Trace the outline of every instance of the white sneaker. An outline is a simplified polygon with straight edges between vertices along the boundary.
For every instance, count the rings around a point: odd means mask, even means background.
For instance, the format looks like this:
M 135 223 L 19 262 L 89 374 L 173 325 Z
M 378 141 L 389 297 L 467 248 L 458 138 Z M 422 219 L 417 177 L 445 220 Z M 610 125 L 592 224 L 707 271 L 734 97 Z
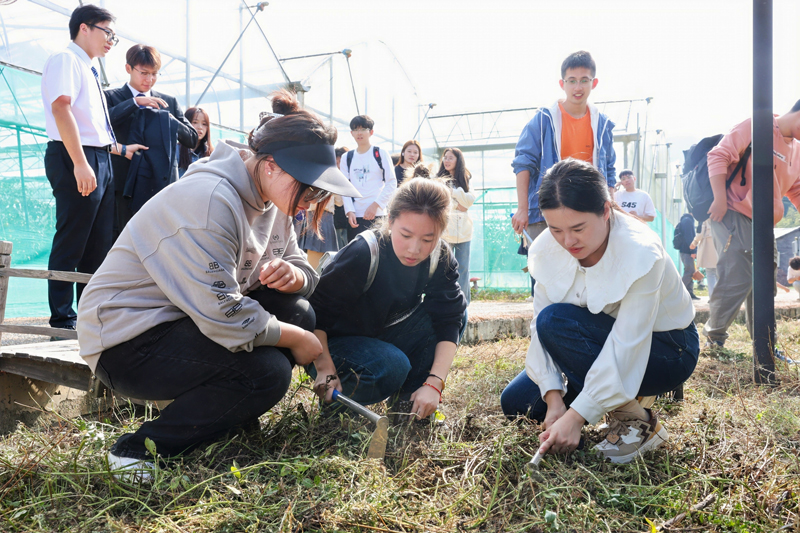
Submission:
M 152 480 L 152 472 L 155 468 L 154 463 L 134 458 L 116 456 L 113 453 L 109 452 L 107 457 L 109 469 L 115 478 L 121 481 L 129 482 L 150 483 Z
M 615 464 L 627 464 L 646 451 L 657 448 L 666 442 L 669 437 L 667 430 L 661 425 L 656 416 L 648 409 L 650 416 L 650 421 L 638 419 L 627 420 L 623 421 L 618 419 L 610 412 L 607 416 L 608 425 L 603 424 L 608 428 L 608 432 L 604 440 L 593 449 Z
M 525 299 L 525 302 L 532 303 L 534 301 L 534 297 L 532 296 L 530 296 Z

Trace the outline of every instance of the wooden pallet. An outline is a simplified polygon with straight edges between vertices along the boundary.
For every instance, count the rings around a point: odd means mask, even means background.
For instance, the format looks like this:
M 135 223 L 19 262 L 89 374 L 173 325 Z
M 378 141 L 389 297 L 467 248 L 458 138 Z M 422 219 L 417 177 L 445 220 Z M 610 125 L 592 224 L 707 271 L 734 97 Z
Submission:
M 0 371 L 11 373 L 55 384 L 62 385 L 92 393 L 96 392 L 97 381 L 86 362 L 79 355 L 79 348 L 77 340 L 64 340 L 66 341 L 47 342 L 7 346 L 0 348 Z

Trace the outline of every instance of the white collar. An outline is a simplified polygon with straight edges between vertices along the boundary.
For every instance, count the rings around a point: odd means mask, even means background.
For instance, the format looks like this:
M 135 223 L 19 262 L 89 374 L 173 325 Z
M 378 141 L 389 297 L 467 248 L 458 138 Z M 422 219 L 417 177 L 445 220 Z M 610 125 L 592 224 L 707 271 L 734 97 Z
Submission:
M 151 97 L 151 90 L 145 91 L 147 92 L 142 92 L 135 89 L 129 84 L 131 83 L 126 83 L 126 85 L 129 89 L 134 97 L 136 97 L 139 93 L 143 94 L 147 97 Z
M 632 217 L 615 211 L 611 218 L 611 227 L 608 245 L 602 258 L 593 267 L 585 268 L 555 240 L 550 231 L 544 231 L 534 242 L 529 251 L 528 267 L 537 284 L 541 283 L 550 301 L 555 303 L 562 302 L 573 284 L 577 271 L 582 268 L 585 273 L 587 292 L 587 307 L 593 313 L 600 313 L 605 306 L 622 300 L 634 282 L 646 275 L 657 261 L 664 257 L 665 252 L 657 235 L 642 222 Z
M 74 54 L 84 61 L 87 65 L 91 67 L 93 65 L 93 61 L 83 49 L 73 41 L 66 47 L 71 50 Z

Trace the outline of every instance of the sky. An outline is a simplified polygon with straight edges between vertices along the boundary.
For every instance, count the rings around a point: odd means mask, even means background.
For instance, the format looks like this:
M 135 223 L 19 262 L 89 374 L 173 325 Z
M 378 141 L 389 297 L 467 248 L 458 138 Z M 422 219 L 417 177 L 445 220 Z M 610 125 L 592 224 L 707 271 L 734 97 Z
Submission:
M 728 129 L 749 116 L 752 106 L 752 0 L 522 0 L 404 0 L 273 0 L 256 18 L 280 58 L 352 48 L 355 80 L 362 109 L 367 106 L 360 87 L 370 85 L 370 115 L 381 105 L 386 112 L 389 92 L 412 94 L 421 103 L 437 103 L 431 115 L 550 105 L 563 94 L 558 85 L 561 61 L 571 52 L 588 49 L 596 59 L 598 84 L 591 96 L 592 101 L 651 98 L 649 128 L 662 130 L 666 139 L 682 145 Z M 137 0 L 95 0 L 117 14 L 116 28 L 163 49 L 185 51 L 185 0 Z M 774 0 L 774 110 L 782 114 L 800 98 L 800 3 L 796 0 Z M 192 59 L 216 66 L 223 60 L 240 31 L 237 0 L 191 0 Z M 246 33 L 246 60 L 271 69 L 266 78 L 253 77 L 257 82 L 280 81 L 275 63 L 255 25 Z M 130 41 L 114 48 L 105 61 L 114 84 L 124 77 L 124 52 Z M 41 22 L 59 30 L 49 32 L 63 41 L 67 19 L 38 7 Z M 319 108 L 326 100 L 324 70 L 312 79 L 310 98 Z M 29 0 L 0 8 L 4 23 L 13 31 L 15 13 L 21 12 Z M 287 61 L 285 67 L 293 79 L 304 78 L 309 65 Z M 31 3 L 57 5 L 70 10 L 78 5 L 77 0 L 37 0 Z M 397 128 L 405 135 L 418 123 L 417 111 Z M 40 52 L 35 68 L 65 41 Z M 236 51 L 224 68 L 237 73 L 238 58 Z M 347 85 L 337 95 L 337 106 L 350 97 Z M 369 68 L 358 62 L 362 53 L 372 54 Z M 336 78 L 348 81 L 340 58 Z M 39 37 L 23 26 L 18 35 Z M 202 89 L 202 83 L 192 88 L 194 99 Z M 350 117 L 356 113 L 348 108 L 339 114 Z M 410 82 L 399 74 L 401 64 Z M 258 115 L 248 109 L 248 119 Z M 380 125 L 387 131 L 386 117 Z

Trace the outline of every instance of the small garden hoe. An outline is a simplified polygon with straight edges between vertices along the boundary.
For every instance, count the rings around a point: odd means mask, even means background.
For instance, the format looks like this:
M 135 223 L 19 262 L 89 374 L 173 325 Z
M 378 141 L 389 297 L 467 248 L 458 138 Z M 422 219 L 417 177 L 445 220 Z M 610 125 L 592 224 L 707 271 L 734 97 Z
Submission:
M 338 401 L 357 413 L 365 417 L 377 425 L 373 433 L 367 454 L 368 458 L 384 459 L 388 438 L 389 421 L 387 417 L 379 415 L 365 408 L 364 406 L 341 394 L 338 390 L 333 389 L 333 399 Z

